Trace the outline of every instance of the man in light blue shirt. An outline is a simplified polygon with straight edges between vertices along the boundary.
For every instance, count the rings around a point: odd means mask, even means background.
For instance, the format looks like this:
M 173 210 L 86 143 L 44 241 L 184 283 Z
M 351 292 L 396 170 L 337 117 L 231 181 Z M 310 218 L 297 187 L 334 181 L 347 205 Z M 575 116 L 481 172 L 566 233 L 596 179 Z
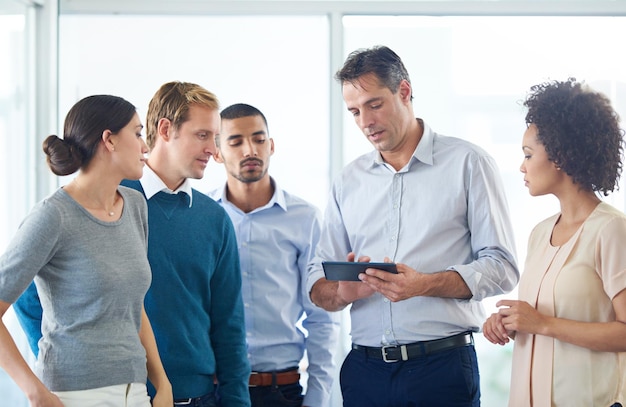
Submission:
M 252 369 L 249 391 L 253 407 L 307 406 L 328 407 L 335 368 L 333 359 L 338 339 L 338 315 L 326 312 L 312 304 L 305 286 L 307 264 L 312 259 L 320 232 L 319 210 L 303 200 L 280 189 L 268 172 L 270 158 L 274 151 L 274 140 L 270 138 L 266 118 L 257 108 L 245 104 L 235 104 L 221 111 L 222 124 L 221 133 L 216 139 L 217 149 L 215 160 L 224 164 L 227 175 L 226 186 L 210 194 L 226 210 L 234 225 L 237 238 L 242 278 L 242 294 L 244 302 L 248 355 Z M 298 368 L 306 350 L 308 362 L 307 390 L 303 399 Z M 296 325 L 305 314 L 302 325 L 308 332 L 308 336 Z
M 337 311 L 350 305 L 352 348 L 341 369 L 341 386 L 345 407 L 380 406 L 480 406 L 480 394 L 478 368 L 472 335 L 479 330 L 485 317 L 481 299 L 513 290 L 519 278 L 514 252 L 513 234 L 501 181 L 494 160 L 482 149 L 463 140 L 439 135 L 413 113 L 411 80 L 400 58 L 386 46 L 354 51 L 337 74 L 348 110 L 375 150 L 348 164 L 333 184 L 315 260 L 310 264 L 307 286 L 314 303 L 330 311 Z M 355 282 L 325 280 L 321 264 L 323 260 L 397 262 L 398 275 L 370 268 Z

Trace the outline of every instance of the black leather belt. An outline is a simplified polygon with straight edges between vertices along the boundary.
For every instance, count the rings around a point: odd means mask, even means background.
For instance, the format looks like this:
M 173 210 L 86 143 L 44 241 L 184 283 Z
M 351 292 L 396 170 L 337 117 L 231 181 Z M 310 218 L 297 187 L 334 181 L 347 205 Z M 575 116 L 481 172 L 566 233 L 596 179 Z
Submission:
M 436 352 L 466 346 L 473 345 L 473 337 L 471 332 L 464 333 L 436 340 L 424 341 L 403 345 L 394 345 L 379 347 L 370 347 L 352 344 L 352 349 L 364 353 L 369 357 L 380 359 L 390 363 L 393 362 L 404 361 Z
M 174 400 L 174 406 L 185 406 L 189 407 L 202 406 L 206 405 L 210 400 L 215 400 L 214 394 L 209 394 L 199 397 L 195 397 L 183 399 L 178 399 Z
M 213 393 L 208 394 L 200 397 L 180 399 L 174 399 L 174 406 L 185 406 L 189 407 L 202 406 L 206 405 L 211 401 L 215 402 L 215 397 Z

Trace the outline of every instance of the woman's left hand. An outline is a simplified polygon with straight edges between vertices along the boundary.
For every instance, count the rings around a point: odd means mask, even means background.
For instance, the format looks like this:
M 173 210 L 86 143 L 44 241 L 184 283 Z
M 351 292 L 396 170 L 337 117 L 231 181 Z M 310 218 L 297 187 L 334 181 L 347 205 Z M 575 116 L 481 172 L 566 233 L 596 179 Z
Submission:
M 501 307 L 498 312 L 502 319 L 502 323 L 507 331 L 512 331 L 523 332 L 531 334 L 544 334 L 545 329 L 549 321 L 548 317 L 542 314 L 525 301 L 511 300 L 501 300 L 497 302 L 496 306 Z
M 152 407 L 173 407 L 174 403 L 172 390 L 170 385 L 169 388 L 159 388 L 156 393 L 152 401 Z

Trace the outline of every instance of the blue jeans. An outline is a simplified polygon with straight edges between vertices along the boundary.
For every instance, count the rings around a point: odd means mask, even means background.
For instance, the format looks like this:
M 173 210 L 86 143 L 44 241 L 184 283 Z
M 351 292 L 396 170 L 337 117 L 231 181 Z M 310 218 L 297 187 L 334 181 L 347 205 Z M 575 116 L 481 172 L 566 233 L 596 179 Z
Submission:
M 353 350 L 348 355 L 342 366 L 340 374 L 340 383 L 345 407 L 480 407 L 479 373 L 474 345 L 470 345 L 429 354 L 405 361 L 388 363 L 380 359 L 368 357 L 365 353 Z
M 252 407 L 301 407 L 303 402 L 302 387 L 298 382 L 293 384 L 276 386 L 250 387 L 249 390 Z
M 217 401 L 216 397 L 214 393 L 209 393 L 209 394 L 199 397 L 188 400 L 175 400 L 174 405 L 176 407 L 218 407 Z

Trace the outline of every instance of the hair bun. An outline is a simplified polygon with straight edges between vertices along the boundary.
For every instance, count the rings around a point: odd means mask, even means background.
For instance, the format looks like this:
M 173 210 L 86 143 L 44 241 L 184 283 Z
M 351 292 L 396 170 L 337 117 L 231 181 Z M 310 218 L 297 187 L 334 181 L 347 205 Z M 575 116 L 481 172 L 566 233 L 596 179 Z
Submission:
M 80 168 L 82 161 L 82 155 L 79 150 L 75 146 L 63 139 L 62 139 L 55 135 L 49 135 L 44 141 L 42 146 L 43 150 L 47 157 L 47 163 L 53 173 L 60 176 L 68 175 L 74 173 Z

